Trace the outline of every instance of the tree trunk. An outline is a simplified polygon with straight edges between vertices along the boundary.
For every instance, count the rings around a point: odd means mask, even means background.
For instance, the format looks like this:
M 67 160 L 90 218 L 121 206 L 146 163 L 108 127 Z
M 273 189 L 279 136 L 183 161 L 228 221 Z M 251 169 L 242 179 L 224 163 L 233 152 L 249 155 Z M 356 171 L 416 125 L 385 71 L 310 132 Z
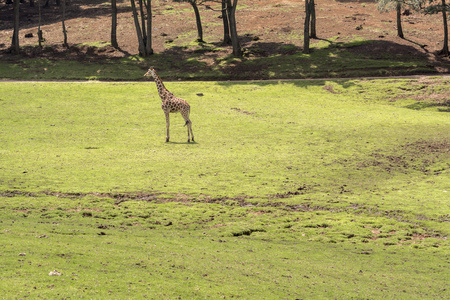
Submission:
M 444 44 L 441 53 L 446 56 L 449 56 L 448 41 L 448 25 L 447 20 L 446 5 L 446 1 L 444 0 L 442 0 L 442 13 L 443 17 L 444 33 Z
M 118 48 L 117 35 L 117 9 L 116 0 L 111 0 L 112 15 L 111 36 L 111 44 L 114 48 Z
M 146 55 L 150 55 L 153 54 L 152 43 L 152 17 L 151 0 L 144 0 L 145 5 L 147 10 L 147 27 L 146 46 Z
M 145 14 L 144 9 L 143 0 L 139 0 L 140 11 L 141 21 L 141 25 L 142 33 L 144 40 L 144 44 L 146 44 L 146 37 L 147 39 L 146 29 Z
M 144 21 L 145 16 L 142 12 L 143 10 L 142 6 L 140 7 L 141 13 L 141 19 L 144 29 L 145 35 L 144 35 L 140 25 L 136 7 L 135 0 L 130 0 L 132 8 L 133 16 L 137 35 L 139 46 L 139 55 L 145 57 L 153 53 L 151 46 L 151 16 L 152 18 L 151 11 L 151 0 L 144 0 L 145 5 L 147 9 L 147 26 L 149 29 L 145 32 L 145 19 Z M 140 5 L 144 5 L 142 1 L 143 0 L 139 0 Z
M 232 5 L 231 0 L 227 0 L 227 7 L 228 17 L 230 29 L 231 39 L 233 50 L 233 54 L 235 57 L 239 57 L 243 55 L 238 36 L 237 31 L 235 16 L 237 5 L 238 0 L 233 0 L 233 4 Z
M 198 35 L 197 38 L 197 42 L 204 42 L 203 39 L 203 33 L 201 19 L 199 11 L 195 1 L 189 1 L 189 2 L 192 6 L 193 7 L 196 19 L 197 31 Z
M 41 29 L 42 16 L 41 11 L 40 0 L 38 0 L 38 33 L 37 31 L 38 39 L 38 43 L 40 48 L 42 48 L 42 42 L 44 41 L 43 37 L 43 33 Z
M 231 40 L 229 28 L 229 23 L 227 15 L 227 0 L 222 0 L 222 17 L 224 29 L 224 34 L 223 43 L 228 45 L 231 44 Z
M 309 44 L 310 46 L 309 26 L 310 22 L 310 2 L 309 0 L 305 0 L 305 13 L 304 32 L 304 44 L 303 53 L 308 54 L 310 53 Z
M 64 38 L 63 45 L 68 48 L 69 46 L 68 47 L 67 37 L 67 33 L 65 25 L 65 4 L 66 0 L 62 0 L 62 25 Z
M 19 37 L 19 28 L 20 4 L 19 0 L 14 0 L 13 5 L 13 17 L 14 15 L 13 22 L 14 29 L 13 34 L 11 48 L 12 51 L 17 54 L 20 52 Z
M 315 2 L 314 0 L 310 0 L 310 27 L 311 25 L 310 32 L 310 38 L 312 38 L 317 39 L 316 28 L 316 21 L 315 6 Z
M 404 37 L 402 28 L 401 15 L 401 9 L 402 7 L 401 2 L 397 2 L 396 10 L 397 16 L 397 32 L 399 37 L 403 39 Z
M 141 29 L 138 18 L 135 4 L 134 0 L 130 0 L 132 8 L 133 15 L 136 31 L 139 45 L 138 47 L 139 53 L 141 56 L 145 56 L 145 52 L 146 52 L 144 43 Z

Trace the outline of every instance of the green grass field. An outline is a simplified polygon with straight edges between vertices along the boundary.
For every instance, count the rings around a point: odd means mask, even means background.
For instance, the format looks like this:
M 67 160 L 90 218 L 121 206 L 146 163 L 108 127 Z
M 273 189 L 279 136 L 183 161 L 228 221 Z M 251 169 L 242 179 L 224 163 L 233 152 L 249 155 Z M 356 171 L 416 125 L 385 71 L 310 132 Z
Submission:
M 293 299 L 309 298 L 370 299 L 428 299 L 449 298 L 448 280 L 450 273 L 449 219 L 450 213 L 450 160 L 449 77 L 412 79 L 221 82 L 167 82 L 166 87 L 190 103 L 195 143 L 187 143 L 187 133 L 180 115 L 171 115 L 171 142 L 165 144 L 165 121 L 154 83 L 50 83 L 40 82 L 0 83 L 0 289 L 4 298 L 76 298 L 105 299 L 148 298 L 161 299 L 196 298 Z M 48 275 L 55 269 L 62 275 Z

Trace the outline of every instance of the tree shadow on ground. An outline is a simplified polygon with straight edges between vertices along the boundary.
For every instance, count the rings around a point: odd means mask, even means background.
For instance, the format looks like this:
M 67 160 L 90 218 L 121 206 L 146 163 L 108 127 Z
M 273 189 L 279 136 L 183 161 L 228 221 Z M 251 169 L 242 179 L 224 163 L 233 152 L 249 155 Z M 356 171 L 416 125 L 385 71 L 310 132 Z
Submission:
M 67 60 L 72 60 L 79 61 L 80 63 L 103 62 L 110 62 L 114 58 L 110 53 L 116 53 L 120 56 L 131 56 L 131 54 L 120 48 L 115 48 L 108 44 L 100 47 L 94 46 L 75 44 L 69 43 L 68 47 L 61 45 L 46 45 L 42 47 L 36 46 L 25 46 L 21 47 L 20 56 L 13 54 L 9 48 L 0 51 L 0 58 L 5 61 L 15 61 L 19 58 L 27 58 L 34 59 L 32 58 L 46 59 L 54 61 Z M 0 48 L 5 46 L 4 44 L 0 44 Z
M 349 77 L 359 77 L 363 74 L 370 76 L 388 76 L 422 74 L 430 74 L 437 73 L 436 66 L 440 66 L 445 71 L 449 70 L 448 60 L 442 60 L 434 55 L 427 54 L 413 46 L 402 45 L 393 42 L 376 40 L 362 43 L 337 43 L 329 42 L 329 46 L 313 49 L 310 54 L 306 55 L 302 53 L 300 48 L 291 44 L 267 43 L 254 43 L 248 48 L 249 58 L 235 61 L 223 68 L 223 72 L 231 75 L 235 74 L 239 80 L 240 77 L 258 79 L 285 78 L 312 78 L 322 77 L 326 78 Z
M 346 43 L 323 39 L 315 40 L 318 46 L 312 49 L 310 54 L 303 54 L 300 47 L 288 43 L 266 42 L 255 40 L 253 36 L 247 34 L 242 40 L 242 44 L 245 49 L 244 57 L 237 58 L 230 55 L 231 46 L 225 45 L 219 42 L 207 43 L 186 46 L 168 45 L 164 51 L 143 59 L 134 56 L 126 55 L 125 61 L 122 54 L 119 58 L 114 58 L 114 53 L 120 51 L 108 45 L 101 47 L 73 45 L 68 49 L 61 46 L 39 47 L 24 47 L 21 57 L 32 58 L 46 58 L 53 61 L 58 60 L 64 61 L 75 60 L 81 63 L 117 64 L 132 66 L 136 72 L 142 72 L 152 65 L 161 70 L 160 75 L 166 80 L 257 80 L 280 79 L 335 78 L 351 78 L 427 74 L 441 74 L 450 71 L 449 60 L 430 53 L 425 52 L 420 48 L 413 45 L 404 45 L 389 41 L 378 40 L 350 42 Z M 0 57 L 3 61 L 17 60 L 17 57 L 2 51 Z M 136 78 L 141 78 L 140 74 L 136 74 Z
M 65 17 L 67 22 L 72 19 L 85 18 L 95 18 L 99 16 L 111 15 L 111 5 L 100 5 L 106 2 L 105 1 L 99 0 L 79 0 L 75 1 L 71 1 L 66 7 L 66 12 Z M 22 3 L 20 7 L 20 30 L 36 27 L 38 26 L 39 9 L 37 5 L 37 0 L 35 6 L 31 8 L 28 3 Z M 62 9 L 60 6 L 52 5 L 45 8 L 41 6 L 41 26 L 62 22 Z M 13 6 L 6 4 L 3 0 L 0 4 L 0 30 L 13 30 L 13 21 L 12 17 L 13 13 Z M 118 13 L 131 12 L 131 7 L 127 7 L 118 5 Z M 41 4 L 45 1 L 41 0 Z

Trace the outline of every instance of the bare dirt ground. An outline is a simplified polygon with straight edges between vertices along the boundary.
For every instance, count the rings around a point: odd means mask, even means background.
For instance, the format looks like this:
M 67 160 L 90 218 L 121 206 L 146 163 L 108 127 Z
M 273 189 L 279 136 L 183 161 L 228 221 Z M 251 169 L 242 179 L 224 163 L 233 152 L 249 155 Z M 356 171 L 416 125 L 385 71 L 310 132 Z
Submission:
M 395 12 L 379 13 L 375 1 L 329 0 L 317 1 L 316 7 L 318 40 L 311 40 L 312 44 L 323 42 L 334 43 L 351 41 L 358 37 L 368 40 L 374 40 L 372 44 L 353 47 L 352 51 L 375 57 L 388 53 L 401 55 L 422 56 L 435 66 L 437 72 L 446 73 L 450 70 L 450 60 L 437 54 L 442 48 L 444 35 L 441 15 L 426 15 L 413 11 L 402 16 L 405 39 L 397 38 Z M 71 0 L 66 10 L 66 24 L 70 49 L 62 48 L 63 38 L 61 22 L 62 10 L 51 1 L 49 8 L 42 8 L 42 25 L 45 41 L 43 50 L 37 47 L 38 6 L 30 7 L 28 3 L 21 4 L 21 19 L 20 43 L 24 48 L 22 55 L 30 57 L 45 57 L 53 59 L 76 59 L 83 61 L 88 55 L 91 60 L 93 54 L 100 59 L 123 57 L 137 54 L 138 45 L 129 1 L 119 0 L 118 31 L 119 50 L 109 47 L 96 48 L 88 45 L 99 41 L 110 42 L 111 11 L 109 1 L 103 0 Z M 238 30 L 242 47 L 249 49 L 257 45 L 259 57 L 272 55 L 283 51 L 300 52 L 303 44 L 304 0 L 241 0 L 238 4 L 237 14 Z M 191 44 L 189 48 L 185 46 L 196 39 L 196 28 L 194 14 L 191 5 L 177 3 L 167 0 L 152 0 L 153 12 L 152 41 L 155 54 L 170 51 L 194 51 Z M 231 47 L 221 45 L 223 33 L 220 4 L 212 2 L 200 7 L 205 41 L 220 47 L 213 55 L 206 53 L 198 59 L 210 64 L 219 57 L 223 57 L 231 53 Z M 0 56 L 4 59 L 14 59 L 8 52 L 12 35 L 12 6 L 2 1 L 0 5 Z

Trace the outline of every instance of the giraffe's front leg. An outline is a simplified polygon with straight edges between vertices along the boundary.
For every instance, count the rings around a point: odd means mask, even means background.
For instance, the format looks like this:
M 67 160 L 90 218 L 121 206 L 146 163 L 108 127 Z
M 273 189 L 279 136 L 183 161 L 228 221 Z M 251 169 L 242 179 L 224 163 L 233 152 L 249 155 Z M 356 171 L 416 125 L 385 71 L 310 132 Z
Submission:
M 169 117 L 169 113 L 167 112 L 165 112 L 166 122 L 166 142 L 169 142 L 170 137 L 169 134 L 170 121 Z

